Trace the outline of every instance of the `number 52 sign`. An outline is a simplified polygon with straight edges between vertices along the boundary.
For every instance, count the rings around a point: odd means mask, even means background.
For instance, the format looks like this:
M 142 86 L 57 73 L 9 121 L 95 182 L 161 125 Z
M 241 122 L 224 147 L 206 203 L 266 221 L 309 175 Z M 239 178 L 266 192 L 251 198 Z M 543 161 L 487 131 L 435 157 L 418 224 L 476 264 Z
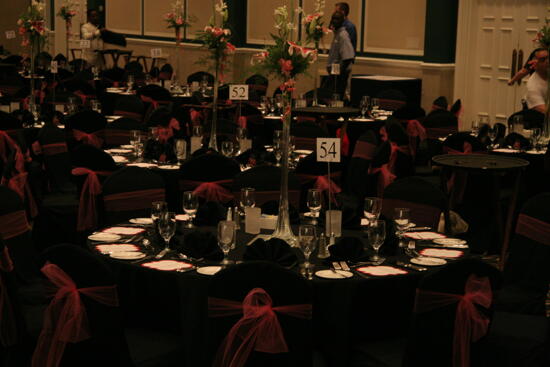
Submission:
M 233 84 L 235 85 L 230 85 L 229 94 L 230 99 L 233 100 L 248 100 L 249 96 L 249 89 L 248 91 L 249 86 L 245 84 L 243 85 Z
M 339 138 L 317 138 L 316 142 L 317 160 L 319 162 L 340 162 L 340 152 L 341 154 L 340 145 L 341 142 Z

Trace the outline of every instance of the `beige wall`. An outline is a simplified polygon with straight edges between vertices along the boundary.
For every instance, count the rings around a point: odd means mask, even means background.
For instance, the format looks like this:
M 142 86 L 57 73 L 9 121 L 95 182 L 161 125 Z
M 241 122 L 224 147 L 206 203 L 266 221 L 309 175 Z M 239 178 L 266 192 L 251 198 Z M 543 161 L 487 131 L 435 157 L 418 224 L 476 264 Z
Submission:
M 0 20 L 0 44 L 4 46 L 4 49 L 14 54 L 24 52 L 24 49 L 20 46 L 21 42 L 21 38 L 18 33 L 16 23 L 20 15 L 24 12 L 30 1 L 18 0 L 19 1 L 7 0 L 0 0 L 0 13 L 1 11 Z M 12 30 L 16 32 L 16 39 L 6 39 L 6 35 L 5 32 Z

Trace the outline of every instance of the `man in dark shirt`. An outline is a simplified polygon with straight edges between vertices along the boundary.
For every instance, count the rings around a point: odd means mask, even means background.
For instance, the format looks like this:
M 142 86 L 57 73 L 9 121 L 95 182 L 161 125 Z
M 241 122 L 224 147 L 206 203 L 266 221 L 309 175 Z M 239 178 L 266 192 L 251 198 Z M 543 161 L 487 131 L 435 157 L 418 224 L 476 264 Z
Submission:
M 357 48 L 357 33 L 355 25 L 348 19 L 349 11 L 350 11 L 349 4 L 345 2 L 339 2 L 335 4 L 335 11 L 343 13 L 345 17 L 344 23 L 343 25 L 348 33 L 350 39 L 354 50 L 358 49 Z

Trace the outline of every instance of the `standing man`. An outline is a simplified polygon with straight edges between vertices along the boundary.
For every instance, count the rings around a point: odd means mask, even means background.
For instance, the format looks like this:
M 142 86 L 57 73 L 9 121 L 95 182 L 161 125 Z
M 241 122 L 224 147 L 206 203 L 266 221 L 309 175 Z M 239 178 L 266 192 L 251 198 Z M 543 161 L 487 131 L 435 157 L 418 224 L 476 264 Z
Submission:
M 340 96 L 344 96 L 347 84 L 355 54 L 349 35 L 343 24 L 345 19 L 344 14 L 340 12 L 335 12 L 332 16 L 330 24 L 330 27 L 333 31 L 334 35 L 329 54 L 327 64 L 327 70 L 329 74 L 332 74 L 335 82 L 334 89 Z M 335 72 L 334 68 L 339 68 L 339 73 Z
M 339 2 L 335 4 L 335 11 L 344 14 L 344 21 L 343 25 L 348 33 L 352 46 L 354 54 L 352 62 L 349 66 L 348 79 L 346 82 L 346 87 L 344 92 L 345 96 L 344 100 L 345 99 L 350 100 L 350 96 L 351 78 L 352 75 L 351 70 L 353 62 L 355 58 L 355 52 L 357 48 L 357 31 L 355 25 L 348 19 L 350 8 L 348 2 Z
M 100 66 L 100 58 L 95 50 L 103 49 L 102 33 L 106 30 L 103 28 L 99 28 L 100 24 L 100 19 L 98 11 L 90 8 L 87 12 L 87 22 L 81 26 L 81 38 L 86 40 L 90 40 L 90 48 L 84 50 L 83 55 L 84 60 L 92 66 Z
M 528 108 L 539 112 L 543 114 L 546 114 L 548 107 L 546 103 L 547 99 L 548 81 L 548 75 L 549 57 L 547 49 L 540 49 L 535 52 L 534 59 L 536 60 L 535 71 L 529 78 L 527 82 L 527 88 L 526 99 Z

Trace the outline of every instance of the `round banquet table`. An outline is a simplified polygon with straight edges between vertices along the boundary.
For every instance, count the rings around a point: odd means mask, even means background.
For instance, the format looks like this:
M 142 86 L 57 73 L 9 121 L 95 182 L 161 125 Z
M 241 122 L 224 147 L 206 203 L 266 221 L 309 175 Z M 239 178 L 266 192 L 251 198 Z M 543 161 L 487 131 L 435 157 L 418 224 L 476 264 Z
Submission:
M 461 172 L 488 175 L 492 176 L 493 180 L 493 194 L 491 198 L 494 202 L 495 212 L 495 218 L 500 218 L 501 208 L 500 210 L 499 199 L 501 187 L 501 177 L 506 174 L 510 174 L 515 176 L 511 200 L 508 209 L 507 218 L 504 227 L 501 220 L 497 220 L 498 233 L 503 234 L 502 241 L 500 264 L 501 269 L 503 269 L 506 257 L 510 239 L 513 219 L 514 214 L 523 173 L 530 163 L 522 158 L 485 154 L 446 154 L 434 156 L 432 159 L 433 164 L 449 169 L 441 171 L 442 187 L 447 187 L 446 182 L 451 179 L 454 172 Z M 448 195 L 452 206 L 454 194 L 460 190 L 452 190 Z M 455 184 L 452 189 L 456 188 Z
M 363 340 L 375 340 L 393 336 L 401 336 L 407 332 L 414 303 L 416 285 L 424 273 L 410 268 L 398 267 L 408 272 L 404 275 L 372 276 L 353 271 L 353 277 L 345 279 L 322 279 L 315 276 L 310 281 L 313 293 L 313 319 L 314 345 L 325 354 L 331 365 L 346 365 L 352 343 Z M 165 246 L 155 236 L 151 228 L 132 242 L 143 248 L 149 257 L 137 261 L 117 260 L 102 254 L 96 249 L 97 242 L 88 242 L 89 246 L 100 256 L 104 256 L 116 275 L 120 298 L 127 324 L 168 330 L 181 333 L 186 351 L 185 358 L 188 365 L 201 366 L 205 364 L 207 339 L 207 301 L 210 276 L 202 275 L 193 270 L 184 272 L 155 270 L 140 265 L 145 262 L 156 260 L 151 256 Z M 236 247 L 230 254 L 230 258 L 240 261 L 248 243 L 255 237 L 238 230 Z M 174 249 L 165 259 L 186 261 L 198 266 L 218 264 L 214 262 L 182 260 Z M 398 260 L 407 262 L 408 256 L 402 254 L 387 258 L 385 265 L 394 265 Z M 182 236 L 192 230 L 178 222 L 176 237 Z M 140 243 L 145 236 L 155 245 L 153 249 L 145 249 Z M 327 262 L 316 260 L 315 270 L 328 269 Z M 363 236 L 361 231 L 344 231 L 344 236 Z M 294 249 L 299 259 L 304 259 L 298 249 Z M 215 233 L 216 228 L 200 228 Z M 311 259 L 317 259 L 315 251 Z M 132 225 L 126 223 L 121 226 Z

